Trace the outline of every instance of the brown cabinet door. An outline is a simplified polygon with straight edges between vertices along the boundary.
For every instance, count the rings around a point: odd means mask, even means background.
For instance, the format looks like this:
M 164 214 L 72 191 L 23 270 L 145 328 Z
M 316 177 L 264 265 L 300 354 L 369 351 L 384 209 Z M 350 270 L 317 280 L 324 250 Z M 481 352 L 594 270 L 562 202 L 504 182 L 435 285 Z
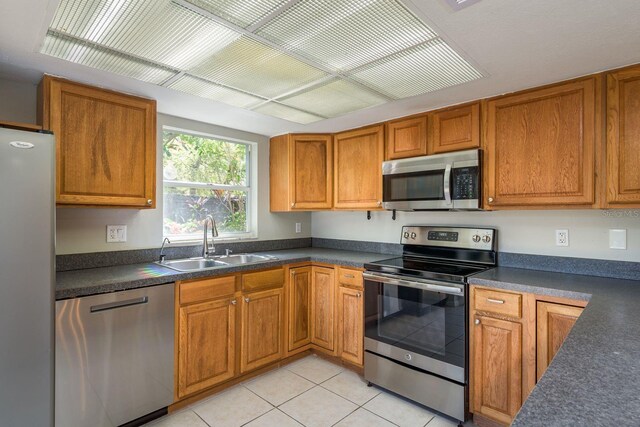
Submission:
M 235 375 L 236 300 L 232 297 L 179 307 L 178 368 L 177 394 L 180 398 L 205 389 L 231 378 Z
M 310 267 L 291 268 L 290 273 L 288 305 L 288 351 L 292 351 L 308 344 L 311 342 L 310 312 L 312 276 Z
M 312 271 L 311 324 L 311 342 L 316 345 L 330 351 L 334 351 L 334 328 L 335 286 L 335 276 L 334 269 L 330 268 L 313 266 Z
M 520 323 L 502 320 L 477 315 L 472 318 L 475 322 L 472 327 L 473 350 L 471 356 L 473 363 L 473 387 L 471 392 L 473 397 L 473 412 L 490 418 L 504 424 L 509 425 L 520 408 L 522 401 L 522 327 Z
M 609 74 L 607 78 L 607 182 L 606 202 L 607 207 L 619 207 L 623 208 L 640 207 L 640 143 L 640 66 Z
M 156 135 L 156 101 L 121 94 L 46 76 L 41 86 L 43 127 L 53 131 L 56 137 L 56 173 L 56 199 L 58 204 L 139 207 L 155 207 Z
M 485 207 L 570 206 L 593 205 L 595 201 L 595 152 L 599 137 L 596 127 L 596 114 L 600 89 L 598 76 L 546 88 L 494 99 L 487 102 L 485 158 Z
M 292 210 L 317 209 L 328 209 L 332 207 L 333 154 L 332 135 L 290 135 L 290 144 L 293 162 L 292 167 L 291 198 Z
M 583 308 L 554 303 L 550 303 L 538 301 L 537 304 L 537 379 L 539 380 L 568 335 L 582 312 Z
M 476 148 L 480 148 L 480 107 L 479 103 L 447 109 L 431 113 L 430 153 L 434 154 Z
M 245 294 L 242 298 L 241 344 L 240 359 L 240 368 L 242 373 L 252 370 L 280 359 L 282 355 L 283 343 L 282 335 L 283 325 L 283 288 Z
M 338 290 L 338 352 L 341 358 L 359 366 L 363 366 L 363 356 L 364 322 L 362 290 L 348 288 L 340 286 Z
M 392 121 L 387 123 L 386 140 L 387 149 L 386 150 L 386 160 L 423 156 L 427 154 L 427 116 L 421 116 L 412 118 Z
M 382 203 L 382 164 L 384 157 L 384 142 L 383 125 L 370 127 L 336 134 L 334 138 L 334 209 L 366 210 L 381 209 Z

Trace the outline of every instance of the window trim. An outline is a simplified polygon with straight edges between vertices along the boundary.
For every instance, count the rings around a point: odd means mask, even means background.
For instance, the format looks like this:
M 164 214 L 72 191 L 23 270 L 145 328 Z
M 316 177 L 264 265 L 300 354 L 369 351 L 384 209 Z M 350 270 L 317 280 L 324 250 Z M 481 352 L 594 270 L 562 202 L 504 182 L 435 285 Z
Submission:
M 168 125 L 161 125 L 161 174 L 162 194 L 164 200 L 165 187 L 181 188 L 218 189 L 232 191 L 242 191 L 247 192 L 246 208 L 247 212 L 246 218 L 248 231 L 233 233 L 221 233 L 216 241 L 258 240 L 257 202 L 258 196 L 257 191 L 258 161 L 257 157 L 258 151 L 257 142 L 251 141 L 204 132 L 196 131 Z M 164 142 L 164 132 L 173 132 L 201 138 L 215 139 L 221 141 L 244 145 L 247 147 L 246 154 L 246 186 L 240 186 L 220 184 L 183 181 L 169 180 L 164 180 L 164 155 L 162 150 Z M 184 235 L 165 235 L 163 223 L 162 230 L 163 237 L 169 237 L 177 244 L 201 244 L 202 238 L 194 234 Z M 162 216 L 164 224 L 164 204 L 163 202 Z

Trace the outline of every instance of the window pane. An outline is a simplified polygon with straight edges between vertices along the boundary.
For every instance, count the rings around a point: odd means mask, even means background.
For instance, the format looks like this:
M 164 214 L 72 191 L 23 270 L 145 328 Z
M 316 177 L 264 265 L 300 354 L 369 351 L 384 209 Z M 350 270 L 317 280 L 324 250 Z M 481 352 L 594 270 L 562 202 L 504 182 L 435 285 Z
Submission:
M 230 185 L 247 186 L 247 145 L 218 140 L 211 138 L 189 135 L 171 131 L 163 131 L 163 172 L 164 180 L 222 184 Z
M 244 233 L 249 231 L 247 224 L 248 192 L 204 189 L 197 189 L 181 187 L 165 187 L 164 194 L 164 235 L 170 238 L 174 236 L 202 238 L 203 228 L 203 223 L 207 215 L 212 215 L 215 220 L 220 234 Z

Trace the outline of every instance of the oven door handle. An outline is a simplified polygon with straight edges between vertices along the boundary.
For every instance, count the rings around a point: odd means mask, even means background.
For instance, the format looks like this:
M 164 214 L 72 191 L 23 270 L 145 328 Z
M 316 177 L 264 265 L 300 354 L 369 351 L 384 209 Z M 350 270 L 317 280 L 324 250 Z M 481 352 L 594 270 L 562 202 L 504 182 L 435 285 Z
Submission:
M 450 205 L 452 204 L 451 191 L 451 185 L 452 165 L 448 163 L 445 168 L 443 181 L 443 185 L 444 197 L 447 204 Z
M 383 275 L 364 272 L 363 275 L 364 279 L 369 279 L 369 280 L 392 285 L 409 287 L 424 290 L 434 291 L 454 295 L 464 295 L 464 289 L 460 287 L 444 285 L 441 284 L 423 281 L 409 281 Z

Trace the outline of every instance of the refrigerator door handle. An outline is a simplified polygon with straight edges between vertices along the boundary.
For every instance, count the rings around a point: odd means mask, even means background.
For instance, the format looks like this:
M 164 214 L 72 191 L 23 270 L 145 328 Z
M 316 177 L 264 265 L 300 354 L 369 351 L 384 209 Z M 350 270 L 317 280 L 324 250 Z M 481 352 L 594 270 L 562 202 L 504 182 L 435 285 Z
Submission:
M 90 307 L 90 312 L 93 313 L 111 310 L 118 308 L 126 307 L 148 303 L 149 299 L 148 296 L 141 297 L 127 300 L 126 300 L 96 305 Z

